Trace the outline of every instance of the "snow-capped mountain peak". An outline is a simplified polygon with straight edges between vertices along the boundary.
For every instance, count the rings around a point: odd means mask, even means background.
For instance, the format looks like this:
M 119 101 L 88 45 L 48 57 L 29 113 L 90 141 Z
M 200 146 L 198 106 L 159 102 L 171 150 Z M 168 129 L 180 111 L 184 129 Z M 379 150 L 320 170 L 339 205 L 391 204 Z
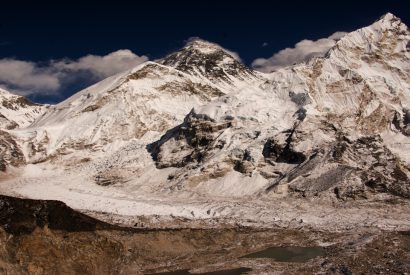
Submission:
M 31 133 L 26 135 L 27 153 L 29 161 L 34 162 L 42 161 L 60 153 L 75 150 L 81 151 L 85 146 L 95 151 L 100 151 L 116 142 L 125 142 L 135 138 L 143 140 L 149 140 L 157 138 L 166 130 L 179 124 L 190 110 L 205 104 L 223 95 L 248 87 L 250 82 L 262 82 L 252 71 L 234 59 L 218 46 L 208 42 L 193 42 L 175 54 L 156 62 L 148 61 L 132 69 L 108 78 L 81 91 L 55 106 L 50 107 L 49 111 L 36 121 Z M 35 150 L 31 149 L 35 143 L 43 143 L 47 145 Z M 203 50 L 208 47 L 208 51 Z
M 393 14 L 389 12 L 380 17 L 380 19 L 376 21 L 382 23 L 386 25 L 391 25 L 395 22 L 401 23 L 401 19 L 397 17 Z
M 404 53 L 409 49 L 410 45 L 408 42 L 410 38 L 410 33 L 408 27 L 397 17 L 390 13 L 387 13 L 378 20 L 369 26 L 360 29 L 352 32 L 346 35 L 337 42 L 336 47 L 347 47 L 352 53 L 357 52 L 357 48 L 363 48 L 368 52 L 383 48 L 392 51 L 400 52 Z
M 185 49 L 195 49 L 202 52 L 202 53 L 207 54 L 212 53 L 216 51 L 223 50 L 223 49 L 220 45 L 204 40 L 197 38 L 199 39 L 193 39 L 190 41 L 188 41 L 184 48 Z
M 409 148 L 402 140 L 402 135 L 395 135 L 394 143 L 390 129 L 393 117 L 397 117 L 397 132 L 407 133 L 407 116 L 410 105 L 409 62 L 408 44 L 410 38 L 406 26 L 389 14 L 370 26 L 345 35 L 329 52 L 326 57 L 313 59 L 309 62 L 280 70 L 269 75 L 270 80 L 265 83 L 259 91 L 248 88 L 220 98 L 190 113 L 180 127 L 168 132 L 158 141 L 152 144 L 151 150 L 158 167 L 184 167 L 180 173 L 175 173 L 173 179 L 183 184 L 191 179 L 186 174 L 196 180 L 198 173 L 196 167 L 206 168 L 211 179 L 215 173 L 227 173 L 223 181 L 225 191 L 231 195 L 236 194 L 233 190 L 238 181 L 230 171 L 234 170 L 254 179 L 253 192 L 265 181 L 282 187 L 275 189 L 289 188 L 294 191 L 313 194 L 319 190 L 327 190 L 337 182 L 341 197 L 343 192 L 353 192 L 345 178 L 348 174 L 361 179 L 356 195 L 367 189 L 366 185 L 377 172 L 368 167 L 369 163 L 363 160 L 363 166 L 356 164 L 362 162 L 354 150 L 370 150 L 366 156 L 370 158 L 373 146 L 379 148 L 385 158 L 392 158 L 392 150 L 400 160 L 410 164 L 409 153 L 397 150 L 398 146 Z M 396 178 L 394 172 L 390 178 L 391 169 L 403 171 L 403 175 L 410 172 L 399 164 L 395 167 L 386 164 L 385 171 L 387 175 L 378 180 L 387 186 L 386 191 L 406 196 L 410 196 L 410 187 L 402 184 L 408 177 Z M 341 135 L 350 140 L 352 154 L 346 152 L 345 159 L 317 159 L 317 153 L 334 154 Z M 202 186 L 209 186 L 216 181 L 209 179 Z M 329 182 L 329 178 L 337 174 L 342 176 Z M 307 174 L 298 179 L 299 171 Z M 306 161 L 314 157 L 316 161 Z M 346 163 L 351 163 L 346 171 Z M 380 136 L 390 137 L 384 140 Z M 207 178 L 202 171 L 201 176 Z M 328 129 L 330 123 L 332 130 Z
M 385 32 L 390 32 L 390 34 L 403 35 L 407 32 L 408 33 L 409 32 L 408 28 L 401 20 L 401 19 L 395 16 L 391 13 L 387 13 L 378 20 L 376 21 L 371 25 L 367 27 L 363 28 L 364 29 L 369 29 L 373 31 L 374 32 L 378 32 L 382 34 L 387 35 Z M 380 38 L 376 36 L 372 38 Z
M 176 69 L 193 75 L 207 78 L 216 81 L 231 82 L 237 79 L 243 80 L 247 78 L 255 76 L 255 73 L 240 62 L 239 57 L 234 53 L 216 44 L 199 39 L 195 39 L 187 43 L 187 45 L 179 51 L 169 55 L 163 59 L 159 60 L 158 62 L 164 65 L 176 68 Z

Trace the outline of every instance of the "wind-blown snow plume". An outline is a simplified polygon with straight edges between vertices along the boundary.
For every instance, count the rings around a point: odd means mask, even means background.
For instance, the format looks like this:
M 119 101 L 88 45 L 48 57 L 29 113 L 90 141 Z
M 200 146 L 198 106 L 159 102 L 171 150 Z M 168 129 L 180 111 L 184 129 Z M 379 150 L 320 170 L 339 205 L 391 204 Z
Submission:
M 195 42 L 196 41 L 201 41 L 206 43 L 213 44 L 217 47 L 223 50 L 230 55 L 236 60 L 240 62 L 242 62 L 242 60 L 239 54 L 239 53 L 236 52 L 225 48 L 220 45 L 219 45 L 215 43 L 211 43 L 199 37 L 191 37 L 186 40 L 186 44 L 189 45 Z

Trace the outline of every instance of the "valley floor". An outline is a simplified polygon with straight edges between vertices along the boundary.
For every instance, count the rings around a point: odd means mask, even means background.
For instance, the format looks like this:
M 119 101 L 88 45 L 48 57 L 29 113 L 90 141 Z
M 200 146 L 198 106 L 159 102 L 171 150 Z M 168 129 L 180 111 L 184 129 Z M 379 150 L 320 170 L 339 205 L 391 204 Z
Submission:
M 339 200 L 330 196 L 320 196 L 307 198 L 290 195 L 283 197 L 268 193 L 239 197 L 207 196 L 199 193 L 168 190 L 162 186 L 148 183 L 143 185 L 129 184 L 101 186 L 89 181 L 80 173 L 61 174 L 54 170 L 54 175 L 38 173 L 39 177 L 23 177 L 3 178 L 0 186 L 0 208 L 0 272 L 7 274 L 154 274 L 162 272 L 177 272 L 168 274 L 243 274 L 310 274 L 314 273 L 337 274 L 373 274 L 377 273 L 404 274 L 410 271 L 410 204 L 408 200 L 381 195 L 368 200 Z M 242 258 L 247 254 L 257 252 L 272 247 L 323 247 L 324 253 L 301 262 L 283 261 L 267 258 Z
M 385 231 L 374 228 L 357 228 L 336 232 L 309 229 L 304 227 L 297 229 L 255 229 L 244 227 L 225 227 L 209 229 L 162 229 L 156 230 L 127 228 L 109 225 L 75 212 L 61 203 L 50 201 L 24 200 L 1 196 L 0 239 L 0 271 L 5 274 L 156 274 L 162 272 L 180 271 L 166 274 L 240 274 L 245 271 L 249 274 L 311 274 L 315 273 L 332 274 L 405 274 L 410 271 L 410 231 Z M 243 258 L 244 255 L 271 247 L 323 247 L 323 254 L 301 261 L 283 261 L 266 258 Z

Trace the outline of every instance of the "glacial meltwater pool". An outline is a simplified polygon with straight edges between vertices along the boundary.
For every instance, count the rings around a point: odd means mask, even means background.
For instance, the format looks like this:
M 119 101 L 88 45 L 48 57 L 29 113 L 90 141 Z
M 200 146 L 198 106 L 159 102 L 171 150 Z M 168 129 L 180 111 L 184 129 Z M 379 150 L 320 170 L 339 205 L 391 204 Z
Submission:
M 240 275 L 246 272 L 248 272 L 252 270 L 253 269 L 247 268 L 237 268 L 235 269 L 230 269 L 215 271 L 211 272 L 199 273 L 195 273 L 197 275 Z M 170 272 L 156 273 L 154 274 L 157 275 L 192 275 L 193 273 L 190 273 L 189 270 L 185 269 L 183 270 L 179 270 Z
M 284 262 L 305 262 L 309 260 L 318 256 L 322 256 L 326 253 L 323 247 L 315 246 L 317 247 L 300 247 L 294 246 L 296 247 L 271 247 L 264 250 L 245 255 L 240 258 L 271 258 L 277 261 Z
M 245 258 L 249 259 L 268 258 L 281 262 L 305 262 L 311 259 L 316 257 L 325 255 L 325 251 L 323 247 L 318 246 L 310 247 L 300 247 L 295 246 L 291 247 L 271 247 L 260 251 L 245 255 L 239 258 Z M 209 275 L 238 275 L 243 274 L 252 270 L 252 269 L 243 267 L 242 268 L 230 269 L 211 272 L 201 273 L 196 273 L 194 274 Z M 184 270 L 179 270 L 171 272 L 155 273 L 157 275 L 188 275 L 193 274 L 186 269 Z

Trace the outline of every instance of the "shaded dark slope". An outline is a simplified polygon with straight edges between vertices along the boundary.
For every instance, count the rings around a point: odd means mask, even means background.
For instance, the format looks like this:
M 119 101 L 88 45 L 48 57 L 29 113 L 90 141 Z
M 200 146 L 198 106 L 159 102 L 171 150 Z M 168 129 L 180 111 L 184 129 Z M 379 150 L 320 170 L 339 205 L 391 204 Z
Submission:
M 37 227 L 44 228 L 46 225 L 49 229 L 64 230 L 69 232 L 88 231 L 103 229 L 113 229 L 118 227 L 100 221 L 78 212 L 72 209 L 62 202 L 50 200 L 37 200 L 16 198 L 0 195 L 0 225 L 4 228 L 6 232 L 17 235 L 32 233 Z

